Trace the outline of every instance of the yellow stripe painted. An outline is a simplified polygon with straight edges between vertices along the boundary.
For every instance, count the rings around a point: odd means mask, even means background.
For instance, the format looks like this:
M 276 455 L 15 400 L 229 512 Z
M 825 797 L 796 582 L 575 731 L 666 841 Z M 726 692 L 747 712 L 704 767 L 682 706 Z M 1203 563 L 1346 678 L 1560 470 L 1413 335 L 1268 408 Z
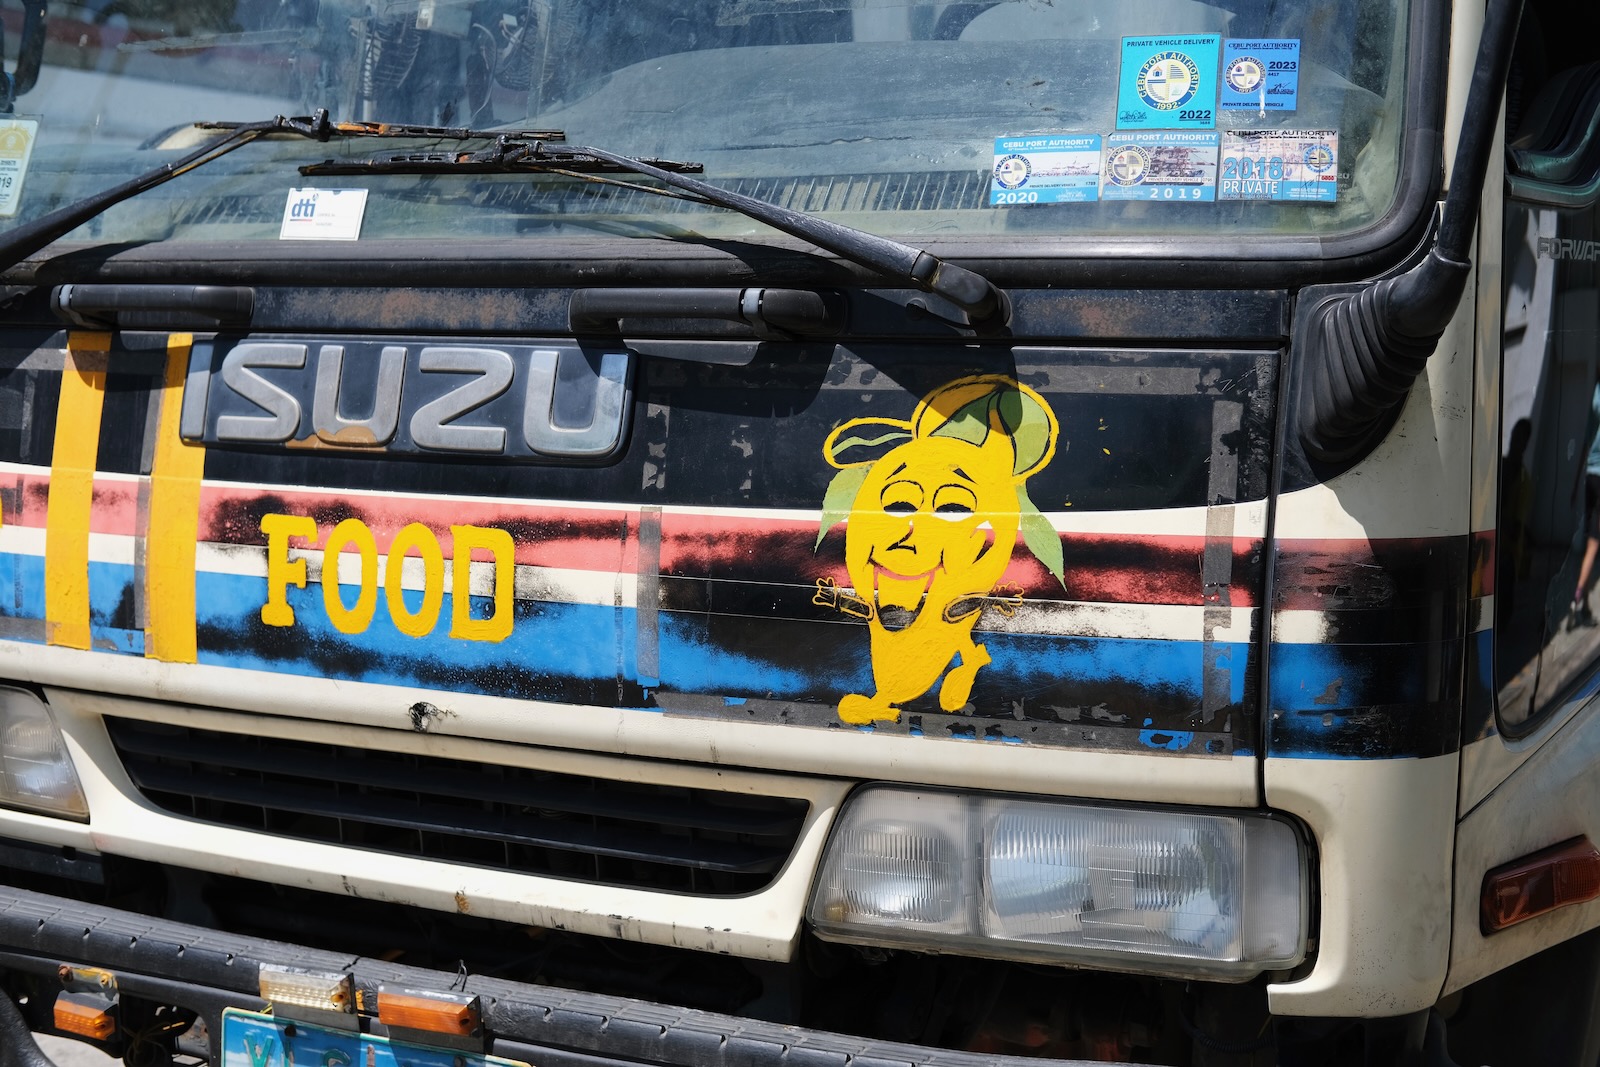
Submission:
M 94 479 L 111 336 L 107 332 L 74 332 L 69 335 L 58 404 L 46 522 L 46 633 L 49 644 L 87 650 L 90 644 L 89 613 L 88 550 Z
M 193 339 L 188 333 L 169 336 L 164 384 L 160 393 L 159 425 L 152 466 L 145 562 L 147 618 L 145 656 L 163 661 L 193 663 L 197 658 L 196 625 L 196 561 L 200 492 L 205 456 L 205 447 L 184 443 L 179 434 L 183 391 Z

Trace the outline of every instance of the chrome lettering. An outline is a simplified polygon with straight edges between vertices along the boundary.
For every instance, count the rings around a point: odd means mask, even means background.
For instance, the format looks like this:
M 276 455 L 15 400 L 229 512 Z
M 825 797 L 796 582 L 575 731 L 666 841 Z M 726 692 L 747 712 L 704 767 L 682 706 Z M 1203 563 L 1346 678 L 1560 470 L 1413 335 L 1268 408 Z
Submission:
M 621 447 L 632 412 L 632 352 L 588 348 L 572 342 L 539 345 L 448 343 L 361 338 L 288 340 L 278 339 L 197 341 L 186 384 L 180 430 L 185 441 L 412 454 L 449 453 L 495 456 L 525 462 L 603 459 Z
M 536 452 L 566 456 L 597 457 L 605 455 L 615 448 L 621 436 L 629 359 L 626 354 L 609 353 L 602 356 L 599 374 L 594 383 L 594 400 L 592 416 L 586 426 L 562 426 L 555 423 L 554 405 L 559 352 L 541 348 L 530 354 L 523 430 L 525 443 Z
M 318 438 L 328 443 L 359 447 L 383 446 L 393 440 L 399 421 L 402 382 L 407 350 L 404 346 L 390 345 L 383 347 L 378 360 L 376 390 L 370 415 L 364 419 L 348 419 L 341 414 L 340 401 L 344 364 L 344 345 L 322 345 L 318 356 L 313 411 L 313 425 Z
M 258 368 L 302 369 L 305 365 L 308 347 L 303 344 L 244 342 L 232 349 L 224 359 L 221 370 L 222 382 L 236 394 L 271 415 L 224 415 L 217 418 L 216 431 L 219 438 L 238 441 L 281 442 L 291 438 L 298 427 L 301 413 L 298 401 L 289 393 L 256 373 Z
M 413 442 L 419 447 L 433 450 L 484 453 L 502 453 L 505 449 L 506 429 L 499 426 L 463 426 L 450 424 L 504 393 L 510 387 L 515 371 L 514 362 L 508 353 L 496 349 L 431 346 L 421 350 L 418 366 L 423 373 L 475 374 L 474 378 L 419 408 L 410 421 L 410 432 Z

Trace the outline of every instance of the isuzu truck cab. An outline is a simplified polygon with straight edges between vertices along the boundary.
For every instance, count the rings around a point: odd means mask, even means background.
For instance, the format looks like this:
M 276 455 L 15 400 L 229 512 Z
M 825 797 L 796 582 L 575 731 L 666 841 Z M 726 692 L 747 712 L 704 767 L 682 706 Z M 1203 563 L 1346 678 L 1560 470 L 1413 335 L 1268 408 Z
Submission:
M 1172 1065 L 1587 1064 L 1600 1057 L 1600 572 L 1600 7 L 1536 0 L 4 0 L 0 120 L 0 1066 L 42 1067 L 34 1033 L 72 1036 L 139 1067 L 1022 1067 L 1022 1059 Z

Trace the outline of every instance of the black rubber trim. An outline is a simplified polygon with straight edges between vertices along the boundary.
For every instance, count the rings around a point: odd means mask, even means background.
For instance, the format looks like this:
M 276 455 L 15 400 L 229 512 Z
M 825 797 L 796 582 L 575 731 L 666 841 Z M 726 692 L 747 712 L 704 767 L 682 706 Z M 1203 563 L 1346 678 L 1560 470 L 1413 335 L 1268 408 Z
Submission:
M 371 1004 L 381 983 L 473 993 L 481 997 L 486 1028 L 494 1036 L 491 1052 L 546 1067 L 640 1067 L 647 1065 L 694 1067 L 1040 1067 L 1048 1063 L 1089 1067 L 1088 1062 L 985 1055 L 878 1041 L 641 1001 L 418 968 L 230 934 L 8 887 L 0 887 L 0 969 L 52 977 L 63 962 L 113 970 L 121 994 L 175 1004 L 201 1013 L 217 1041 L 224 1005 L 260 1010 L 258 972 L 260 963 L 351 974 L 362 999 Z M 0 1067 L 50 1067 L 42 1055 L 36 1061 L 0 1052 Z M 9 1001 L 0 996 L 0 1039 Z M 31 1040 L 14 1043 L 25 1050 Z
M 8 997 L 0 995 L 0 1067 L 53 1067 L 52 1063 L 40 1049 L 16 1006 Z

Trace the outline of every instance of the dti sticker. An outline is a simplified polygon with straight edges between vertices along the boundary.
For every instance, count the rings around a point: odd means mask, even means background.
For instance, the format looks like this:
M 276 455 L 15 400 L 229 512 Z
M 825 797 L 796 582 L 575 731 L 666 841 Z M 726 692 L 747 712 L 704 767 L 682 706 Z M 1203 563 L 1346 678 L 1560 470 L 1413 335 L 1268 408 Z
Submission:
M 1185 132 L 1169 131 L 1129 135 L 1120 139 L 1108 139 L 1104 154 L 1101 193 L 1102 200 L 1131 200 L 1187 202 L 1210 202 L 1216 199 L 1219 135 L 1215 132 Z
M 24 180 L 39 124 L 37 119 L 18 118 L 0 121 L 0 217 L 14 216 L 18 210 Z
M 1262 115 L 1270 111 L 1294 111 L 1297 101 L 1300 43 L 1299 39 L 1264 39 L 1260 40 L 1228 40 L 1224 42 L 1222 84 L 1220 107 L 1224 110 L 1255 110 Z
M 1217 62 L 1221 38 L 1217 35 L 1196 35 L 1187 37 L 1123 38 L 1116 125 L 1120 129 L 1212 129 L 1216 126 Z
M 1229 131 L 1223 135 L 1218 183 L 1219 199 L 1312 202 L 1331 203 L 1336 201 L 1338 188 L 1338 134 L 1332 130 L 1295 131 L 1291 130 L 1262 130 L 1258 131 Z
M 1053 412 L 1040 394 L 1004 375 L 979 375 L 953 381 L 924 396 L 909 420 L 859 417 L 836 428 L 823 443 L 823 458 L 838 471 L 826 491 L 817 543 L 840 520 L 846 521 L 845 568 L 853 588 L 840 588 L 832 577 L 817 578 L 813 602 L 867 623 L 874 691 L 843 695 L 837 708 L 841 721 L 862 724 L 898 718 L 902 705 L 937 688 L 938 706 L 949 713 L 966 707 L 978 672 L 992 660 L 985 646 L 973 640 L 973 630 L 985 610 L 1010 616 L 1023 601 L 1020 587 L 1000 585 L 1019 537 L 1059 582 L 1064 574 L 1060 536 L 1027 496 L 1026 480 L 1051 462 L 1059 428 Z
M 1043 203 L 1092 202 L 1098 198 L 1098 176 L 1102 141 L 1099 135 L 999 138 L 995 141 L 995 157 L 990 205 L 1009 205 Z

